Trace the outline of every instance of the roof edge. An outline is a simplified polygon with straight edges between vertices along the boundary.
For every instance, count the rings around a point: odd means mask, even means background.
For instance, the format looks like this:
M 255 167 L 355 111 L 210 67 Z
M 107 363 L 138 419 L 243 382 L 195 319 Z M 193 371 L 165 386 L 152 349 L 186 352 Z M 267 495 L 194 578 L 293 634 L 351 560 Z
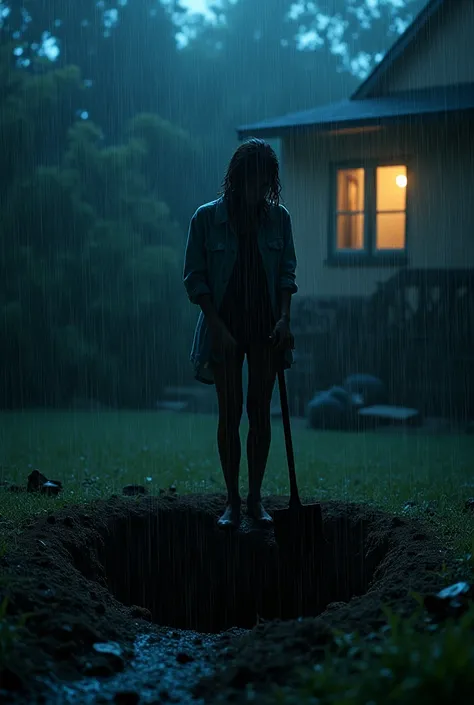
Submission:
M 427 4 L 416 16 L 413 21 L 405 31 L 398 38 L 392 45 L 383 58 L 362 83 L 350 96 L 350 100 L 356 100 L 366 98 L 387 71 L 412 43 L 426 24 L 441 8 L 445 4 L 445 0 L 430 0 Z

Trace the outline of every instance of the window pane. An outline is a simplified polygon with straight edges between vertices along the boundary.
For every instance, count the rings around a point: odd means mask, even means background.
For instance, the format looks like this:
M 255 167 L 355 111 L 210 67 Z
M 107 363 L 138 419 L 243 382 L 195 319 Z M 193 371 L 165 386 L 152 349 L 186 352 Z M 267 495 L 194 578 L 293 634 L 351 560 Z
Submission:
M 407 167 L 398 165 L 400 166 L 388 166 L 378 167 L 376 171 L 376 211 L 402 211 L 406 209 Z
M 337 174 L 337 211 L 364 211 L 364 168 L 355 169 L 339 170 Z
M 376 225 L 376 246 L 377 250 L 401 250 L 405 249 L 406 243 L 406 235 L 405 231 L 406 223 L 406 217 L 405 213 L 378 213 Z
M 360 250 L 364 248 L 364 214 L 355 214 L 353 215 L 337 215 L 337 250 Z

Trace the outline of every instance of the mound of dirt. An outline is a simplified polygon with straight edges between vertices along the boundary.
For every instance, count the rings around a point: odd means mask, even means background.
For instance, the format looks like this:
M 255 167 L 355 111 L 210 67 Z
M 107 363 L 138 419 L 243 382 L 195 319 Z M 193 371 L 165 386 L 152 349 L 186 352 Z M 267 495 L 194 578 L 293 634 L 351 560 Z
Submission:
M 115 497 L 75 508 L 69 507 L 32 523 L 21 536 L 14 551 L 1 558 L 0 602 L 8 596 L 8 619 L 29 612 L 25 627 L 18 630 L 0 688 L 36 688 L 39 676 L 51 674 L 60 679 L 75 679 L 95 675 L 106 676 L 123 669 L 132 652 L 134 638 L 157 625 L 217 634 L 233 627 L 253 629 L 244 639 L 225 644 L 225 669 L 200 685 L 207 703 L 218 690 L 240 688 L 249 682 L 262 685 L 285 677 L 297 665 L 315 658 L 331 637 L 331 627 L 369 632 L 383 622 L 381 606 L 387 603 L 402 611 L 414 608 L 410 590 L 426 594 L 442 586 L 434 572 L 447 557 L 441 546 L 413 519 L 399 519 L 364 506 L 330 502 L 321 504 L 325 531 L 324 543 L 304 545 L 302 552 L 308 559 L 296 566 L 291 553 L 278 547 L 271 532 L 258 530 L 246 520 L 234 535 L 221 532 L 214 525 L 225 499 L 220 495 L 159 496 Z M 266 505 L 270 511 L 286 507 L 285 498 L 267 498 Z

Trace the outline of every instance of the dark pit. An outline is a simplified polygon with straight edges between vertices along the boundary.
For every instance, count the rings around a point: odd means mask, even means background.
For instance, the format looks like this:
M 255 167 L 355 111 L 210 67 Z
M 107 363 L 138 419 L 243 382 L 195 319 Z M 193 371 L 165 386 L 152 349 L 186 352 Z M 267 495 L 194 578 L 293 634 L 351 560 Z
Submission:
M 379 535 L 371 519 L 350 512 L 342 514 L 324 512 L 324 537 L 307 535 L 298 539 L 297 552 L 290 545 L 280 546 L 275 543 L 273 532 L 258 530 L 244 518 L 241 529 L 232 534 L 218 530 L 214 524 L 223 500 L 212 503 L 208 498 L 201 508 L 193 498 L 155 502 L 149 497 L 131 505 L 129 512 L 110 521 L 108 535 L 99 550 L 99 562 L 104 566 L 108 590 L 123 604 L 139 606 L 150 610 L 154 622 L 166 626 L 214 634 L 232 627 L 251 628 L 260 620 L 285 619 L 319 615 L 329 603 L 344 602 L 367 591 L 388 548 L 387 537 Z M 280 500 L 270 501 L 269 509 L 283 506 Z

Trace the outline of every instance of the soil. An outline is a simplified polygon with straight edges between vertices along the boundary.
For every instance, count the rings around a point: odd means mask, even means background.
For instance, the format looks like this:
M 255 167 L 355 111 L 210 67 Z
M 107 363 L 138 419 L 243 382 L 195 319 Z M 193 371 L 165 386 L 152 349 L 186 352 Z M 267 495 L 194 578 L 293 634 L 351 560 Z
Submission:
M 307 537 L 295 549 L 277 544 L 272 531 L 258 529 L 245 519 L 240 530 L 232 535 L 217 529 L 214 523 L 223 506 L 223 495 L 190 495 L 179 497 L 172 493 L 157 497 L 137 496 L 95 501 L 86 506 L 66 508 L 29 524 L 22 533 L 14 550 L 1 558 L 0 603 L 8 595 L 8 616 L 12 624 L 23 612 L 30 615 L 8 655 L 8 665 L 0 673 L 0 696 L 17 703 L 52 702 L 126 702 L 141 702 L 186 701 L 193 696 L 202 702 L 229 701 L 248 683 L 264 688 L 271 682 L 288 681 L 298 664 L 315 662 L 332 638 L 332 628 L 369 633 L 384 624 L 382 604 L 410 614 L 415 605 L 411 591 L 427 595 L 443 587 L 437 569 L 450 558 L 434 536 L 417 519 L 394 517 L 365 505 L 330 502 L 321 503 L 325 536 Z M 264 502 L 270 512 L 287 507 L 287 498 L 270 497 Z

